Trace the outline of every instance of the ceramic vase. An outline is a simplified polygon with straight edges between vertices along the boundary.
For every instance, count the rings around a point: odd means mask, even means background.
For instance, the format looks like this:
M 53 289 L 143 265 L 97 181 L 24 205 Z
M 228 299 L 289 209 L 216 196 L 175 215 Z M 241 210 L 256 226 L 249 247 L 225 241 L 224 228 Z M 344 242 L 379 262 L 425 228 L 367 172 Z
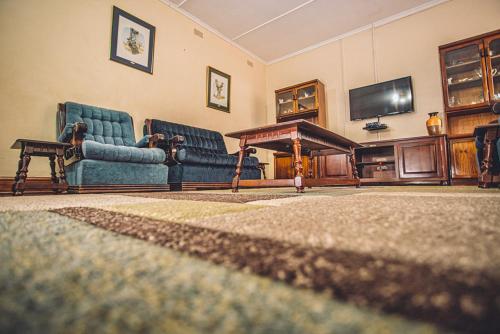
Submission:
M 441 134 L 442 125 L 442 121 L 440 117 L 437 116 L 439 112 L 430 112 L 432 113 L 428 113 L 429 117 L 430 118 L 426 121 L 426 125 L 427 129 L 429 135 L 437 135 Z

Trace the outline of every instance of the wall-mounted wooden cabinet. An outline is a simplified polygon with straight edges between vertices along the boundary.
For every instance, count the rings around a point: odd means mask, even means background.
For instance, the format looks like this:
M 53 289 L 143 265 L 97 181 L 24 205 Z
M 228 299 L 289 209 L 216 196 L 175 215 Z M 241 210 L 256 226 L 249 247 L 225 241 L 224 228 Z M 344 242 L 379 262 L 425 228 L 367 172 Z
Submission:
M 500 100 L 500 29 L 489 33 L 445 45 L 439 47 L 442 78 L 443 97 L 445 109 L 446 130 L 449 140 L 451 172 L 452 183 L 477 183 L 477 166 L 474 139 L 472 135 L 475 127 L 479 125 L 485 125 L 495 120 L 499 117 L 492 113 L 490 107 L 494 103 Z
M 277 123 L 297 119 L 305 119 L 326 128 L 325 92 L 324 85 L 318 80 L 313 80 L 285 88 L 275 90 L 276 98 L 276 119 Z

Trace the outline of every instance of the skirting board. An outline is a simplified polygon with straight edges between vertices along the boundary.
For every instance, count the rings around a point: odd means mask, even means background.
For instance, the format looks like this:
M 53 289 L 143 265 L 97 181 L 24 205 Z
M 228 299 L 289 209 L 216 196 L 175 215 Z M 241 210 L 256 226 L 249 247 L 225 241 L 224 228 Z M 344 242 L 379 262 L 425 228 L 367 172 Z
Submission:
M 171 190 L 169 185 L 164 184 L 162 185 L 99 185 L 77 186 L 68 186 L 68 193 L 98 193 L 131 192 L 142 192 L 165 191 Z M 24 194 L 53 194 L 51 187 L 51 181 L 50 177 L 28 177 L 27 180 Z M 12 186 L 14 182 L 14 177 L 0 177 L 0 195 L 8 195 L 12 194 Z
M 231 183 L 219 182 L 184 182 L 180 183 L 174 183 L 170 184 L 170 191 L 184 191 L 205 190 L 228 189 L 231 189 Z
M 51 181 L 50 177 L 28 177 L 26 182 L 25 189 L 25 194 L 52 194 L 51 185 Z M 12 194 L 12 188 L 14 181 L 14 177 L 0 177 L 0 195 L 7 195 Z

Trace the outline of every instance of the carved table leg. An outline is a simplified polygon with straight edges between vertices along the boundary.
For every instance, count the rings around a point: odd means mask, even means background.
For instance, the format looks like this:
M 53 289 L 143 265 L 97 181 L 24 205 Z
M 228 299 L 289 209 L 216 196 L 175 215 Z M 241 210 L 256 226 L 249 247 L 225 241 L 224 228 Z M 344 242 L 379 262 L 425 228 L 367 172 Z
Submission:
M 480 168 L 479 183 L 479 187 L 483 188 L 487 188 L 492 179 L 491 175 L 490 170 L 493 166 L 493 145 L 495 141 L 496 137 L 496 131 L 487 131 L 485 135 L 484 142 L 484 157 L 481 163 Z
M 296 189 L 297 192 L 302 193 L 304 192 L 304 179 L 302 162 L 301 155 L 301 145 L 300 138 L 294 138 L 293 141 L 294 160 L 295 170 L 295 177 L 294 181 Z
M 67 187 L 67 183 L 65 173 L 64 164 L 64 160 L 63 156 L 64 152 L 59 152 L 59 151 L 55 154 L 57 155 L 57 159 L 59 170 L 59 182 L 60 186 L 62 186 Z M 64 190 L 60 188 L 59 187 L 59 192 L 63 192 Z
M 246 136 L 245 136 L 240 139 L 240 149 L 238 157 L 238 161 L 236 167 L 236 173 L 232 181 L 232 191 L 233 193 L 238 192 L 238 187 L 241 173 L 243 166 L 243 160 L 245 152 L 247 148 L 246 143 Z
M 51 181 L 52 191 L 57 192 L 58 190 L 58 184 L 59 180 L 56 174 L 55 167 L 55 160 L 56 156 L 54 155 L 50 155 L 49 157 L 49 161 L 51 172 Z
M 361 187 L 360 186 L 360 180 L 358 172 L 356 165 L 355 152 L 353 147 L 351 147 L 349 157 L 351 165 L 352 173 L 353 178 L 357 180 L 356 187 L 357 188 Z
M 16 173 L 16 180 L 13 186 L 13 195 L 21 195 L 24 193 L 26 180 L 27 179 L 28 167 L 31 159 L 32 147 L 26 147 L 21 150 L 21 159 L 19 162 L 18 167 L 20 167 Z
M 310 150 L 309 155 L 308 176 L 311 180 L 313 177 L 313 171 L 314 157 L 313 152 L 314 151 Z M 308 188 L 312 188 L 312 186 L 308 186 Z

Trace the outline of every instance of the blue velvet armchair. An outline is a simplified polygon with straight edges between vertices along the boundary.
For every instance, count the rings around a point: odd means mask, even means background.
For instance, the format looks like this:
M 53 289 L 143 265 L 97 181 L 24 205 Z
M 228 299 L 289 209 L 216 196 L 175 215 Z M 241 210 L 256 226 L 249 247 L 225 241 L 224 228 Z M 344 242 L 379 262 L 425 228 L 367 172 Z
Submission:
M 238 158 L 236 154 L 228 154 L 222 135 L 218 132 L 200 128 L 154 119 L 145 121 L 144 134 L 149 135 L 157 133 L 165 136 L 165 141 L 159 146 L 167 152 L 168 176 L 168 181 L 172 190 L 195 189 L 229 187 L 234 176 Z M 256 152 L 254 148 L 248 148 L 243 161 L 244 168 L 240 179 L 260 179 L 261 175 L 258 158 L 249 155 Z
M 168 189 L 167 184 L 168 167 L 164 164 L 166 157 L 164 150 L 155 147 L 157 143 L 164 137 L 160 135 L 149 135 L 136 142 L 135 138 L 132 118 L 128 113 L 70 102 L 60 104 L 57 115 L 58 129 L 58 140 L 62 142 L 71 143 L 72 147 L 66 151 L 65 157 L 70 161 L 66 168 L 67 180 L 71 190 L 94 189 L 101 187 L 121 188 L 131 190 L 137 189 L 142 190 Z

